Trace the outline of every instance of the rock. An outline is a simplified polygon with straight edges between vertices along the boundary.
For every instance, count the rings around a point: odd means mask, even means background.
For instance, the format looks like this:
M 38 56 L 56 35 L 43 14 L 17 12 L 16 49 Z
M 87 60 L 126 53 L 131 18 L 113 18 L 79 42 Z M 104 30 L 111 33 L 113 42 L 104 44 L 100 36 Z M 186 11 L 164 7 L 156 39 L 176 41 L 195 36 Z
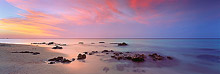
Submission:
M 48 64 L 55 64 L 55 62 L 51 61 L 53 62 L 49 62 Z
M 51 49 L 63 49 L 63 48 L 59 46 L 56 46 Z
M 123 43 L 119 43 L 118 46 L 127 46 L 128 44 L 124 42 Z
M 164 58 L 164 57 L 159 55 L 156 53 L 152 54 L 149 54 L 150 57 L 155 61 L 159 60 L 163 60 Z
M 34 52 L 31 54 L 36 55 L 41 54 L 38 52 Z
M 107 50 L 103 50 L 102 53 L 106 52 L 110 52 Z
M 146 56 L 143 54 L 136 54 L 130 59 L 134 62 L 141 62 L 145 61 Z
M 88 54 L 88 52 L 84 52 L 82 53 Z
M 32 53 L 33 55 L 37 55 L 41 53 L 37 52 L 26 51 L 16 52 L 18 51 L 14 52 L 10 52 L 13 53 Z
M 106 43 L 102 41 L 100 42 L 98 43 Z
M 46 45 L 50 45 L 55 44 L 54 42 L 50 42 Z
M 90 52 L 89 55 L 93 55 L 95 53 Z
M 86 59 L 86 55 L 85 54 L 81 55 L 83 54 L 80 54 L 76 57 L 78 57 L 77 60 L 79 60 Z
M 73 62 L 69 60 L 64 58 L 61 62 L 62 63 L 70 63 Z
M 85 44 L 83 42 L 79 42 L 78 44 Z
M 55 57 L 57 58 L 48 59 L 50 60 L 47 60 L 51 62 L 47 64 L 54 64 L 56 62 L 66 63 L 70 63 L 73 62 L 65 58 L 61 57 Z
M 75 58 L 72 58 L 72 61 L 75 61 Z
M 173 58 L 169 56 L 167 56 L 167 59 L 172 60 L 173 60 Z
M 90 44 L 94 44 L 96 43 L 92 43 Z

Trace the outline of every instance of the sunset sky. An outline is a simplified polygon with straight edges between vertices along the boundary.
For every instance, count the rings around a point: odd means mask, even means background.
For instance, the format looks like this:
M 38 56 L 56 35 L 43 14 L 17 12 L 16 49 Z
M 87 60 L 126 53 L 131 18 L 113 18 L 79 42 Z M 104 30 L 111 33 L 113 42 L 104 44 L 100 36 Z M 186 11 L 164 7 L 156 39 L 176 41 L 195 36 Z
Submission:
M 0 0 L 0 38 L 220 38 L 220 0 Z

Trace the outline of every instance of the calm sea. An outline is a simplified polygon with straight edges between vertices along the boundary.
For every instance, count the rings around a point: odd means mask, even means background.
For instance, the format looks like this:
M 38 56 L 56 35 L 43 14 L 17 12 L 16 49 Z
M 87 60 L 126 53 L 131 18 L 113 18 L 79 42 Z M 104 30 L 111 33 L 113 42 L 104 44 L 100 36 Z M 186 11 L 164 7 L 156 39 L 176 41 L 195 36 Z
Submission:
M 73 73 L 89 74 L 93 73 L 98 74 L 108 73 L 109 74 L 144 74 L 220 74 L 220 39 L 0 39 L 0 43 L 4 43 L 25 44 L 29 44 L 35 42 L 50 42 L 63 43 L 67 44 L 67 46 L 63 46 L 64 49 L 60 50 L 54 50 L 50 49 L 54 46 L 39 45 L 39 46 L 48 47 L 48 49 L 57 52 L 67 54 L 69 59 L 70 59 L 77 56 L 79 52 L 80 53 L 87 51 L 95 51 L 93 50 L 101 51 L 106 49 L 107 50 L 121 51 L 140 52 L 155 52 L 163 55 L 175 57 L 176 61 L 174 64 L 170 64 L 166 65 L 166 63 L 161 64 L 151 63 L 137 63 L 139 64 L 128 62 L 115 62 L 105 61 L 109 59 L 102 56 L 88 56 L 86 60 L 82 62 L 83 61 L 75 61 L 70 64 L 66 65 L 67 69 L 75 71 Z M 114 44 L 109 44 L 112 42 L 124 42 L 128 43 L 128 46 L 126 46 L 120 47 Z M 78 70 L 82 69 L 86 70 L 86 73 Z M 82 45 L 78 44 L 78 42 L 84 42 L 84 44 Z M 99 44 L 100 40 L 106 43 Z M 91 44 L 91 43 L 95 43 L 96 44 Z M 57 65 L 61 65 L 63 64 L 59 64 Z

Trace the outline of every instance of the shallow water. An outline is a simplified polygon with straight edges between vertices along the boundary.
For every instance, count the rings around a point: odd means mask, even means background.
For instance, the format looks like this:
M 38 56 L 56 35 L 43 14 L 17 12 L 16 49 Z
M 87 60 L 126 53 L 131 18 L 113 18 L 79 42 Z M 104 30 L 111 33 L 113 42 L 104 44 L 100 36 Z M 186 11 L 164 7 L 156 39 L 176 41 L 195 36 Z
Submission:
M 120 60 L 120 61 L 112 59 L 108 56 L 104 54 L 88 55 L 86 59 L 80 61 L 76 60 L 69 64 L 56 64 L 54 65 L 61 66 L 62 66 L 73 73 L 88 74 L 105 74 L 103 73 L 112 74 L 220 74 L 220 39 L 0 39 L 0 43 L 8 43 L 25 44 L 29 44 L 35 42 L 48 42 L 52 41 L 58 43 L 65 43 L 68 45 L 62 47 L 65 49 L 59 50 L 48 49 L 57 52 L 63 53 L 68 55 L 67 58 L 69 59 L 76 58 L 76 56 L 80 53 L 87 51 L 95 51 L 110 50 L 126 52 L 127 51 L 134 52 L 149 53 L 156 52 L 162 55 L 166 56 L 170 56 L 174 57 L 174 60 L 170 61 L 154 62 L 156 61 L 148 61 L 141 63 L 135 63 L 133 62 Z M 129 44 L 130 45 L 126 46 L 120 47 L 114 44 L 109 44 L 112 42 L 125 42 Z M 52 48 L 53 46 L 40 45 L 38 46 L 48 47 Z M 81 41 L 85 43 L 82 45 L 77 43 Z M 101 44 L 97 42 L 103 41 L 106 43 Z M 96 44 L 91 44 L 91 43 L 95 43 Z

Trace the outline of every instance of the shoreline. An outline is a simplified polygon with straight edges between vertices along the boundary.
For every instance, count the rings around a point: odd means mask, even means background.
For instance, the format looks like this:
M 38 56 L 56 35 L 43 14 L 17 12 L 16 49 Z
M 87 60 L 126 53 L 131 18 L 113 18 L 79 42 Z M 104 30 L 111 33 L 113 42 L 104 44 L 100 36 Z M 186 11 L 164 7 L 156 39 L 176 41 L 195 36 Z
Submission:
M 57 66 L 59 65 L 48 65 L 46 61 L 50 58 L 52 58 L 58 56 L 68 56 L 66 55 L 61 53 L 50 51 L 49 48 L 45 47 L 41 47 L 32 45 L 16 44 L 14 44 L 0 43 L 0 70 L 1 74 L 46 74 L 59 74 L 69 72 L 64 69 L 65 68 L 59 67 Z M 13 52 L 20 52 L 23 51 L 37 52 L 41 53 L 37 55 L 33 55 L 29 53 L 10 53 Z

